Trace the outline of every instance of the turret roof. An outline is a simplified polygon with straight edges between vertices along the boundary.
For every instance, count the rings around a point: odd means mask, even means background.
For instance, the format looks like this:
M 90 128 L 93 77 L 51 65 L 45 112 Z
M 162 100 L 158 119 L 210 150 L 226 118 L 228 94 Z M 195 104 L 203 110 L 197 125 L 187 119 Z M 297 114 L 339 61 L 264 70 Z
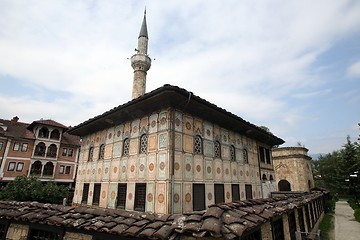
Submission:
M 146 21 L 146 9 L 144 12 L 144 16 L 142 24 L 139 35 L 139 39 L 140 37 L 144 37 L 148 38 L 147 26 Z

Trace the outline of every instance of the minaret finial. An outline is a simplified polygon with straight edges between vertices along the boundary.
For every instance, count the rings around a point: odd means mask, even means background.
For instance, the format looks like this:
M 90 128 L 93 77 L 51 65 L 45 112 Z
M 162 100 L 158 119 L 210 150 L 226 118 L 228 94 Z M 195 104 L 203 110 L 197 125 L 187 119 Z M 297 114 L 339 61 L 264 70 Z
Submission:
M 146 8 L 145 6 L 144 16 L 139 35 L 138 40 L 138 46 L 135 54 L 131 58 L 131 65 L 134 70 L 134 77 L 132 95 L 132 100 L 141 96 L 145 93 L 146 85 L 146 78 L 147 72 L 150 68 L 151 64 L 151 60 L 147 53 L 148 45 L 148 36 L 146 20 Z

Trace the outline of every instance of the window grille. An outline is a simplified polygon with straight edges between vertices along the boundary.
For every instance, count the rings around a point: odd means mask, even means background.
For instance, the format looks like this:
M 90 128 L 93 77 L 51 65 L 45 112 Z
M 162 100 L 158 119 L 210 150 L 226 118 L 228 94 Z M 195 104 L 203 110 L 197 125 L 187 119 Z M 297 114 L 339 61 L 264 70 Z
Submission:
M 240 197 L 239 184 L 233 184 L 231 185 L 232 187 L 232 201 L 239 201 L 240 199 Z
M 93 205 L 99 205 L 100 197 L 101 188 L 101 184 L 97 183 L 98 184 L 94 184 L 93 199 Z
M 123 146 L 123 156 L 129 156 L 129 154 L 130 140 L 131 139 L 128 138 L 124 139 Z
M 30 235 L 29 239 L 32 240 L 56 240 L 61 239 L 60 233 L 59 232 L 43 230 L 35 229 L 31 229 L 30 231 Z
M 205 209 L 205 184 L 193 184 L 193 211 L 200 211 Z
M 224 184 L 214 184 L 215 200 L 215 204 L 216 204 L 220 203 L 225 202 L 224 189 Z
M 89 190 L 89 184 L 87 183 L 85 183 L 83 187 L 82 199 L 82 203 L 87 203 Z
M 195 138 L 194 151 L 195 154 L 202 154 L 203 151 L 202 146 L 202 141 L 201 137 L 197 135 Z
M 214 157 L 217 158 L 221 158 L 221 146 L 219 142 L 217 141 L 216 140 L 214 147 Z
M 235 148 L 232 144 L 230 147 L 230 157 L 231 161 L 236 161 L 236 157 Z
M 143 134 L 140 139 L 140 152 L 141 154 L 145 154 L 147 153 L 148 141 L 148 136 L 145 134 Z
M 126 203 L 127 188 L 127 184 L 125 183 L 119 183 L 118 186 L 117 204 L 117 208 L 124 209 L 125 209 Z
M 146 184 L 144 183 L 136 183 L 135 188 L 135 195 L 134 210 L 139 211 L 145 211 L 146 189 Z
M 105 150 L 105 146 L 103 143 L 101 146 L 100 144 L 99 153 L 99 160 L 104 159 Z
M 248 164 L 246 163 L 250 162 L 248 160 L 248 153 L 246 149 L 243 149 L 243 155 L 244 163 Z
M 93 157 L 94 147 L 90 147 L 89 152 L 88 162 L 89 161 L 93 161 Z

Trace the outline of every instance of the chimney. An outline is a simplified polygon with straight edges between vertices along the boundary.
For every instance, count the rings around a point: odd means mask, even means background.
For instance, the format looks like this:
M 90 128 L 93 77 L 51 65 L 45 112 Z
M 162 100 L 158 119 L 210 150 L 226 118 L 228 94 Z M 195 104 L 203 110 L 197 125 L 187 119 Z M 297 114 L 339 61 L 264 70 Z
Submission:
M 14 124 L 18 122 L 19 118 L 16 116 L 12 118 L 11 123 L 12 124 Z

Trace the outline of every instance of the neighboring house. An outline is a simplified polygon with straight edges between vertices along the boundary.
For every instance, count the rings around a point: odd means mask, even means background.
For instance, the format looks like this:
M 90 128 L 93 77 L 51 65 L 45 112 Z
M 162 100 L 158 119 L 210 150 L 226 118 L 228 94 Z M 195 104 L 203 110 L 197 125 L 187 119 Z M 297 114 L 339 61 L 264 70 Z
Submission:
M 184 89 L 174 86 L 166 85 L 146 94 L 145 91 L 147 70 L 151 67 L 151 60 L 147 54 L 148 38 L 145 15 L 138 39 L 137 53 L 130 59 L 134 70 L 133 93 L 133 100 L 86 121 L 69 130 L 69 133 L 80 136 L 82 141 L 75 193 L 73 203 L 113 208 L 161 213 L 179 213 L 203 210 L 212 204 L 256 198 L 268 197 L 269 192 L 276 189 L 271 156 L 271 147 L 284 143 L 284 141 L 265 130 L 203 99 Z
M 307 155 L 308 149 L 301 147 L 283 147 L 281 148 L 274 148 L 272 152 L 273 163 L 276 177 L 276 182 L 278 186 L 278 191 L 302 191 L 309 192 L 314 186 L 314 181 L 312 172 L 311 157 Z
M 3 186 L 16 177 L 21 175 L 36 176 L 42 181 L 51 181 L 73 187 L 75 180 L 80 143 L 78 136 L 71 135 L 67 133 L 68 127 L 52 120 L 40 120 L 32 122 L 31 124 L 20 122 L 18 117 L 15 117 L 11 120 L 0 119 L 0 184 Z

